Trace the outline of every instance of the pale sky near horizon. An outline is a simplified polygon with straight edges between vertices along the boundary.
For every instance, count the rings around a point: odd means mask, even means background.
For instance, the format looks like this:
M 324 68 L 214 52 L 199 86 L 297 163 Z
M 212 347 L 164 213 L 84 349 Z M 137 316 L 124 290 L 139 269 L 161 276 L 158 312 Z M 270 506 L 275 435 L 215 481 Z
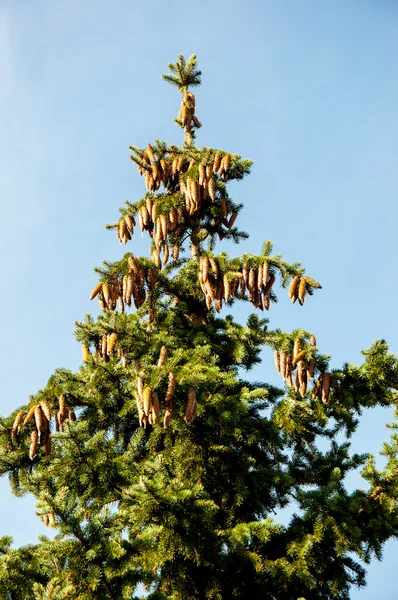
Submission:
M 3 0 L 0 6 L 0 254 L 2 281 L 0 298 L 4 331 L 0 351 L 2 394 L 0 414 L 7 415 L 44 385 L 56 367 L 79 368 L 80 348 L 73 338 L 74 322 L 98 309 L 87 299 L 97 278 L 92 269 L 105 259 L 116 260 L 127 250 L 146 255 L 149 240 L 137 236 L 128 248 L 118 246 L 115 235 L 103 227 L 116 218 L 125 200 L 136 200 L 144 194 L 143 183 L 129 159 L 128 145 L 143 146 L 157 138 L 180 144 L 181 133 L 173 124 L 181 98 L 160 76 L 179 53 L 197 55 L 203 83 L 197 94 L 197 115 L 204 125 L 197 137 L 198 145 L 215 146 L 254 160 L 251 176 L 231 187 L 234 199 L 245 203 L 238 223 L 251 237 L 230 253 L 259 252 L 264 239 L 272 238 L 275 251 L 291 262 L 299 260 L 324 287 L 302 307 L 290 305 L 285 290 L 279 293 L 280 302 L 269 311 L 270 326 L 288 331 L 301 326 L 316 333 L 320 350 L 332 354 L 332 366 L 362 361 L 360 352 L 378 338 L 386 338 L 393 352 L 398 352 L 396 259 L 398 126 L 398 3 L 392 0 L 260 0 L 187 3 L 180 0 L 165 2 L 51 0 Z M 16 545 L 32 542 L 46 530 L 35 517 L 31 498 L 12 500 L 6 479 L 0 481 L 0 535 L 13 534 Z M 367 589 L 352 592 L 352 599 L 392 600 L 396 542 L 387 543 L 384 562 L 370 565 Z M 378 453 L 389 434 L 384 425 L 394 417 L 391 410 L 368 411 L 353 442 L 354 451 Z M 269 353 L 254 376 L 278 384 Z M 237 306 L 231 311 L 242 320 L 249 311 Z

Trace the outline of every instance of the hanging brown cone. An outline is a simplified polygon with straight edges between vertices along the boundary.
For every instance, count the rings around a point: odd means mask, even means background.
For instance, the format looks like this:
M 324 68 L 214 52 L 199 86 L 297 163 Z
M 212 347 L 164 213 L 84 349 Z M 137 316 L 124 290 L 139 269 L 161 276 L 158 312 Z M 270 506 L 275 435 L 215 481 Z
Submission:
M 70 410 L 69 413 L 69 420 L 73 422 L 75 422 L 77 419 L 75 412 L 72 410 Z
M 286 366 L 286 362 L 287 356 L 285 352 L 284 351 L 280 351 L 280 372 L 283 378 L 285 378 Z
M 234 224 L 238 215 L 238 213 L 237 212 L 233 212 L 228 222 L 227 228 L 231 228 Z
M 160 257 L 160 253 L 155 249 L 152 254 L 152 259 L 158 269 L 161 269 L 162 263 Z
M 263 286 L 263 266 L 261 263 L 258 267 L 257 274 L 257 287 L 260 292 Z
M 19 430 L 19 427 L 22 421 L 25 412 L 24 410 L 20 410 L 17 414 L 14 421 L 12 429 L 12 437 L 15 437 L 17 434 Z
M 102 284 L 102 292 L 105 303 L 108 309 L 110 307 L 111 303 L 111 294 L 109 284 L 105 282 L 105 283 Z
M 48 514 L 49 520 L 49 527 L 55 527 L 56 525 L 56 523 L 54 513 L 50 513 Z
M 242 267 L 242 271 L 243 281 L 244 281 L 246 285 L 248 285 L 249 277 L 249 270 L 248 263 L 245 261 L 244 260 Z
M 294 386 L 297 393 L 299 391 L 300 387 L 299 375 L 298 370 L 296 373 Z
M 163 265 L 166 265 L 169 259 L 169 248 L 168 244 L 164 244 L 163 249 Z
M 292 374 L 291 372 L 287 374 L 286 378 L 286 382 L 288 387 L 293 387 L 293 383 Z
M 231 283 L 229 279 L 227 274 L 225 274 L 223 278 L 224 290 L 224 296 L 225 302 L 228 302 L 230 300 L 231 294 Z
M 125 215 L 124 218 L 126 225 L 131 233 L 132 235 L 134 232 L 135 220 L 133 216 L 131 215 Z
M 249 271 L 248 282 L 248 288 L 250 292 L 250 299 L 252 300 L 254 292 L 256 288 L 256 282 L 257 278 L 256 275 L 256 271 L 252 268 L 251 267 Z
M 189 424 L 193 421 L 196 415 L 196 405 L 197 407 L 196 393 L 193 387 L 190 387 L 188 393 L 188 402 L 184 419 Z
M 208 194 L 211 200 L 214 201 L 216 196 L 216 187 L 215 182 L 213 178 L 210 178 L 208 182 Z
M 59 397 L 59 410 L 62 415 L 66 417 L 68 413 L 66 406 L 66 401 L 65 394 L 63 393 L 61 393 Z
M 173 159 L 172 166 L 172 171 L 173 175 L 176 175 L 178 172 L 178 165 L 179 159 L 177 156 Z
M 218 270 L 218 265 L 214 257 L 209 257 L 209 262 L 212 272 L 213 277 L 216 281 L 218 279 L 219 269 Z
M 268 311 L 270 307 L 270 292 L 268 292 L 263 298 L 263 302 L 264 306 L 266 309 Z
M 145 229 L 145 225 L 143 220 L 142 209 L 143 208 L 140 208 L 137 213 L 139 222 L 140 231 L 143 232 Z
M 212 301 L 216 299 L 216 291 L 213 287 L 209 279 L 204 282 L 204 291 L 209 297 L 211 302 Z
M 297 355 L 301 350 L 301 342 L 300 338 L 296 338 L 294 341 L 293 354 L 293 362 Z
M 48 514 L 44 514 L 43 517 L 43 522 L 46 527 L 50 526 L 49 525 L 49 518 Z
M 179 248 L 178 244 L 174 244 L 173 247 L 173 260 L 176 261 L 179 259 Z
M 143 391 L 142 398 L 143 404 L 143 408 L 144 414 L 148 416 L 151 409 L 152 403 L 152 390 L 150 386 L 146 386 Z
M 170 230 L 174 230 L 177 225 L 177 212 L 175 208 L 174 207 L 170 209 L 169 214 L 169 226 Z
M 311 347 L 316 347 L 316 339 L 314 335 L 312 334 L 311 334 L 309 339 L 309 343 Z
M 107 341 L 108 343 L 107 335 L 104 334 L 101 339 L 101 355 L 104 359 L 107 354 Z
M 263 264 L 263 278 L 262 276 L 263 282 L 263 286 L 265 287 L 269 279 L 270 273 L 270 268 L 269 263 L 268 261 L 264 261 Z
M 93 300 L 98 294 L 101 291 L 102 287 L 102 283 L 98 283 L 93 289 L 90 296 L 90 300 Z
M 303 305 L 307 291 L 307 284 L 305 279 L 301 277 L 298 290 L 298 296 L 300 305 Z
M 147 418 L 143 408 L 142 401 L 137 395 L 135 398 L 138 412 L 138 418 L 140 425 L 140 427 L 145 427 L 145 423 L 147 422 Z
M 38 434 L 37 430 L 32 430 L 31 435 L 31 440 L 29 453 L 29 457 L 32 462 L 33 459 L 37 448 L 38 440 Z
M 300 387 L 300 394 L 304 396 L 307 390 L 307 379 L 306 372 L 304 372 L 304 375 L 301 382 Z
M 289 288 L 289 298 L 291 298 L 293 303 L 295 302 L 298 296 L 299 285 L 300 283 L 300 278 L 299 276 L 295 276 L 292 280 L 292 281 Z
M 132 255 L 128 255 L 128 264 L 130 273 L 135 273 L 135 276 L 139 274 L 141 269 L 140 264 L 136 256 Z
M 198 167 L 198 180 L 200 185 L 202 185 L 206 178 L 206 169 L 203 163 L 200 163 Z
M 274 362 L 276 370 L 280 373 L 281 372 L 280 359 L 279 351 L 276 348 L 274 351 Z
M 200 266 L 200 277 L 203 282 L 207 281 L 208 277 L 209 267 L 210 263 L 209 258 L 205 255 L 201 257 Z
M 115 332 L 113 332 L 107 336 L 107 354 L 110 355 L 113 351 L 115 347 L 117 340 L 117 333 Z
M 271 274 L 268 280 L 264 290 L 264 296 L 265 296 L 270 293 L 271 290 L 273 285 L 275 282 L 275 275 L 273 274 Z
M 285 372 L 284 374 L 286 379 L 291 375 L 292 371 L 292 358 L 290 354 L 286 354 L 285 368 Z
M 331 377 L 329 372 L 323 374 L 322 382 L 322 386 L 321 397 L 323 403 L 327 404 L 329 399 L 330 387 L 330 381 Z
M 166 214 L 161 214 L 159 218 L 160 220 L 161 225 L 162 237 L 164 239 L 166 239 L 168 234 L 168 220 Z
M 131 306 L 131 299 L 133 291 L 133 277 L 130 273 L 127 277 L 126 296 L 125 301 L 128 306 Z
M 321 396 L 322 388 L 322 381 L 323 377 L 321 374 L 320 376 L 313 386 L 312 395 L 313 398 L 318 398 Z
M 163 423 L 164 429 L 167 429 L 171 421 L 174 410 L 174 406 L 172 405 L 168 406 L 166 406 L 165 410 Z
M 148 144 L 147 148 L 146 148 L 145 152 L 149 159 L 153 162 L 155 162 L 155 157 L 153 148 L 152 148 L 151 144 Z
M 26 415 L 25 417 L 22 425 L 23 427 L 27 425 L 29 421 L 33 418 L 35 411 L 36 405 L 33 405 L 29 410 Z
M 218 172 L 221 164 L 221 154 L 218 152 L 217 152 L 214 157 L 213 168 L 213 172 L 216 173 Z
M 157 364 L 157 365 L 159 368 L 163 366 L 167 358 L 167 350 L 166 346 L 162 346 L 160 351 L 159 358 Z
M 174 373 L 170 371 L 168 375 L 168 385 L 166 393 L 165 400 L 166 404 L 170 403 L 172 401 L 174 394 L 176 386 L 176 379 Z
M 144 387 L 142 377 L 139 376 L 137 379 L 137 392 L 139 399 L 141 399 L 142 401 Z
M 89 358 L 91 354 L 90 350 L 87 346 L 83 345 L 82 346 L 82 358 L 83 362 L 86 362 Z
M 142 220 L 144 227 L 144 229 L 148 228 L 152 222 L 150 213 L 149 213 L 147 208 L 144 204 L 141 208 L 141 212 Z
M 126 275 L 124 275 L 122 279 L 122 291 L 123 299 L 126 303 L 127 301 L 127 288 L 128 276 Z
M 118 234 L 119 241 L 125 244 L 126 244 L 128 240 L 131 240 L 131 235 L 128 229 L 124 218 L 122 218 L 119 222 L 118 230 L 119 236 Z
M 226 153 L 223 158 L 221 162 L 221 167 L 224 172 L 227 172 L 230 168 L 231 161 L 231 157 L 230 154 Z

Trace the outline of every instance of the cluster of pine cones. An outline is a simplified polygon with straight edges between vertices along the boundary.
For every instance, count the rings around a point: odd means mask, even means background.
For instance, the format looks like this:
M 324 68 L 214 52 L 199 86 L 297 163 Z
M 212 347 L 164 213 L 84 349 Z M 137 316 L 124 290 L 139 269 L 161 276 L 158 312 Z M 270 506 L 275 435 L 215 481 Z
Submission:
M 289 289 L 289 296 L 294 304 L 298 298 L 300 305 L 303 305 L 306 296 L 308 291 L 308 286 L 319 289 L 323 287 L 313 279 L 307 276 L 295 276 L 292 280 Z
M 215 175 L 219 175 L 223 180 L 227 177 L 232 163 L 232 156 L 228 153 L 215 152 L 203 161 L 192 158 L 188 159 L 182 155 L 179 150 L 169 150 L 170 154 L 176 154 L 172 160 L 164 154 L 156 159 L 153 147 L 149 144 L 143 151 L 133 147 L 129 147 L 136 155 L 131 157 L 137 164 L 138 171 L 141 175 L 145 175 L 145 186 L 148 191 L 157 191 L 162 183 L 165 189 L 180 190 L 185 200 L 185 208 L 189 216 L 200 210 L 202 200 L 214 201 L 216 197 L 216 179 Z M 124 224 L 120 225 L 124 230 Z
M 35 426 L 31 432 L 31 441 L 29 453 L 30 460 L 33 460 L 35 454 L 38 446 L 43 447 L 47 456 L 51 453 L 51 443 L 50 422 L 52 417 L 50 408 L 44 400 L 39 403 L 31 406 L 28 411 L 20 410 L 15 418 L 12 429 L 12 437 L 18 435 L 21 427 L 25 427 L 34 417 Z M 65 395 L 61 394 L 59 398 L 59 409 L 56 418 L 56 431 L 62 430 L 64 422 L 68 417 L 72 421 L 76 421 L 76 416 L 73 410 L 68 410 L 66 406 Z
M 217 262 L 214 258 L 205 255 L 201 257 L 199 269 L 199 281 L 206 298 L 206 304 L 209 309 L 215 300 L 215 307 L 218 312 L 221 310 L 223 301 L 228 302 L 232 296 L 241 297 L 248 291 L 250 300 L 256 308 L 264 309 L 264 306 L 268 311 L 270 304 L 270 296 L 272 287 L 275 281 L 275 275 L 270 274 L 270 267 L 268 261 L 265 261 L 256 268 L 249 268 L 247 261 L 244 261 L 242 265 L 242 271 L 229 271 L 221 275 Z
M 140 426 L 145 428 L 147 423 L 154 425 L 159 423 L 161 409 L 158 394 L 153 390 L 151 386 L 144 386 L 142 375 L 138 363 L 136 369 L 138 375 L 137 380 L 136 402 L 138 411 Z M 168 384 L 165 397 L 164 408 L 163 427 L 167 428 L 170 424 L 175 407 L 175 400 L 174 395 L 176 387 L 176 379 L 174 374 L 171 370 L 168 374 Z M 192 423 L 196 416 L 197 404 L 196 393 L 193 387 L 190 387 L 188 393 L 188 401 L 184 419 L 188 424 Z M 157 364 L 158 368 L 164 367 L 167 357 L 167 350 L 165 346 L 162 346 Z
M 108 282 L 98 283 L 93 289 L 90 296 L 90 300 L 98 296 L 99 305 L 102 311 L 111 310 L 115 310 L 117 304 L 121 313 L 124 311 L 125 305 L 131 306 L 132 298 L 137 309 L 143 305 L 147 297 L 145 285 L 150 293 L 154 288 L 158 278 L 158 269 L 150 267 L 146 269 L 142 267 L 138 259 L 133 255 L 129 255 L 128 260 L 129 271 L 121 280 L 116 276 Z
M 200 129 L 201 125 L 195 114 L 195 105 L 196 103 L 194 93 L 186 92 L 183 97 L 179 114 L 178 119 L 181 123 L 186 133 L 190 133 L 193 126 Z
M 96 336 L 94 343 L 96 354 L 95 352 L 94 359 L 102 359 L 106 362 L 108 362 L 113 351 L 114 351 L 117 340 L 117 332 L 110 332 L 112 333 Z M 127 351 L 121 348 L 118 348 L 117 352 L 123 366 L 127 367 Z M 83 344 L 82 346 L 83 362 L 87 361 L 91 355 L 91 352 L 89 347 Z
M 282 350 L 274 349 L 274 361 L 276 369 L 283 377 L 289 387 L 294 386 L 295 390 L 303 395 L 307 392 L 307 386 L 309 382 L 314 376 L 314 361 L 312 357 L 308 360 L 306 359 L 307 351 L 301 347 L 301 341 L 298 337 L 294 342 L 293 353 L 287 353 Z M 313 386 L 312 394 L 314 398 L 319 397 L 326 404 L 329 398 L 331 376 L 330 373 L 322 373 Z M 316 340 L 315 336 L 311 334 L 309 340 L 309 345 L 312 349 L 316 347 Z M 295 371 L 297 372 L 293 383 L 293 375 Z

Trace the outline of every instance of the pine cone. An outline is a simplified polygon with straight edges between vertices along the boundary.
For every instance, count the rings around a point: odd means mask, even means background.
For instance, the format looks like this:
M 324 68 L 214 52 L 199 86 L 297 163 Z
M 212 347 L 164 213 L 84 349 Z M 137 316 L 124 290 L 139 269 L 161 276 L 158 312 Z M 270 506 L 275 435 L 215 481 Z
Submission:
M 12 437 L 15 437 L 19 430 L 19 426 L 21 423 L 25 412 L 24 410 L 20 410 L 17 414 L 14 421 L 12 429 Z
M 23 427 L 27 425 L 34 415 L 35 411 L 35 409 L 37 405 L 33 405 L 29 410 L 25 417 L 25 418 L 22 425 Z
M 160 351 L 159 358 L 157 364 L 157 365 L 160 369 L 164 364 L 167 358 L 167 348 L 164 346 L 162 346 Z
M 214 157 L 213 170 L 214 173 L 217 173 L 219 170 L 221 163 L 221 154 L 218 152 L 217 152 Z
M 188 425 L 189 424 L 195 419 L 196 413 L 197 402 L 196 397 L 196 393 L 193 387 L 189 387 L 188 398 L 188 402 L 186 412 L 184 418 Z
M 307 284 L 305 279 L 301 277 L 298 290 L 298 296 L 300 305 L 303 305 L 307 291 Z
M 90 300 L 93 300 L 98 294 L 101 291 L 102 287 L 102 283 L 98 283 L 93 289 L 90 296 Z
M 297 298 L 300 281 L 300 277 L 299 276 L 295 276 L 292 280 L 292 281 L 289 288 L 289 298 L 291 298 L 293 302 L 294 303 Z
M 37 448 L 38 440 L 38 434 L 37 430 L 32 430 L 31 435 L 31 441 L 29 453 L 29 457 L 32 462 L 33 459 Z

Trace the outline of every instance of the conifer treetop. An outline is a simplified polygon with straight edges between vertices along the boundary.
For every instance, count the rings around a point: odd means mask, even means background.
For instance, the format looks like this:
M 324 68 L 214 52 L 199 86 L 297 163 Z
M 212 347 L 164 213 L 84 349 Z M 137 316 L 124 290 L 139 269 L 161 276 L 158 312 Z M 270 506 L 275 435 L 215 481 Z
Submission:
M 192 53 L 187 62 L 181 53 L 176 63 L 168 63 L 171 73 L 161 75 L 164 80 L 177 87 L 183 96 L 180 111 L 178 117 L 175 121 L 178 126 L 184 129 L 185 135 L 185 144 L 188 148 L 193 146 L 195 137 L 195 129 L 201 128 L 201 124 L 195 114 L 195 97 L 189 90 L 190 87 L 196 87 L 201 85 L 201 71 L 196 68 L 196 55 Z

